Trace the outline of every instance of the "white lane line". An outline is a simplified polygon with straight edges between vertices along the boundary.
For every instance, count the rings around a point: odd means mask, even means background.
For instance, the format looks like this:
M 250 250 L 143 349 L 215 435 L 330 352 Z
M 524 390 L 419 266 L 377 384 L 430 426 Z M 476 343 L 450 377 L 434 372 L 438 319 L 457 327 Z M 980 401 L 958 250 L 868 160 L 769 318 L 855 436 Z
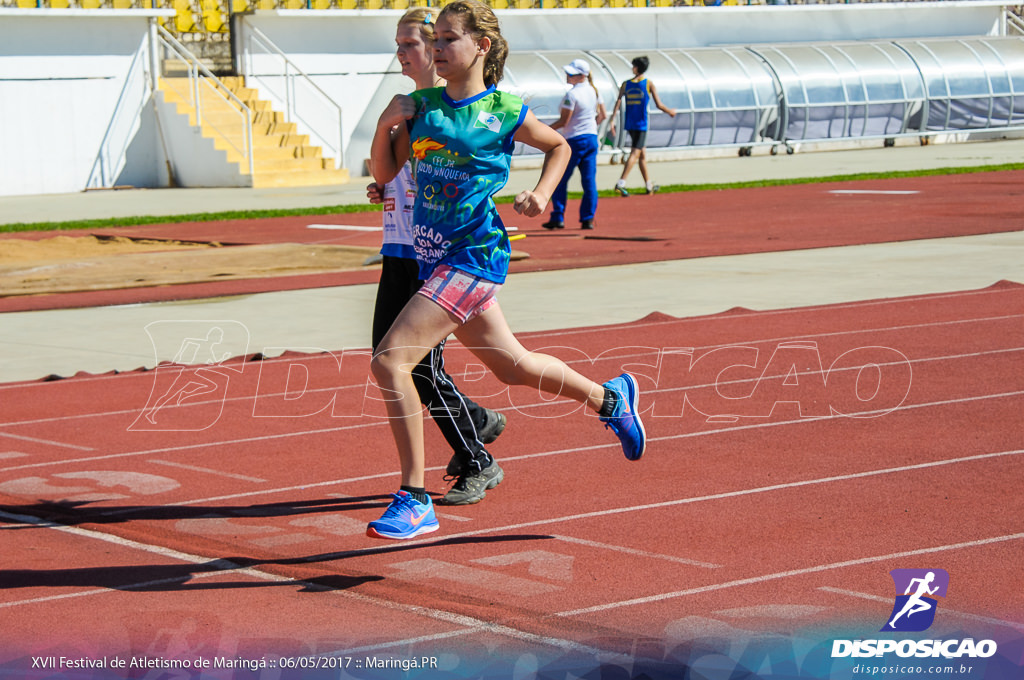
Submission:
M 61 525 L 34 517 L 15 514 L 0 510 L 0 519 L 20 524 L 28 524 L 42 528 L 47 528 L 84 538 L 103 541 L 129 549 L 138 550 L 188 564 L 202 565 L 215 571 L 202 573 L 209 576 L 230 573 L 237 573 L 261 580 L 278 583 L 287 583 L 326 590 L 332 594 L 369 605 L 402 612 L 407 615 L 419 615 L 468 629 L 472 632 L 484 632 L 567 650 L 582 652 L 604 659 L 615 659 L 623 656 L 570 640 L 532 633 L 508 626 L 448 611 L 417 605 L 408 605 L 357 593 L 350 590 L 327 589 L 309 582 L 275 574 L 251 567 L 242 567 L 227 560 L 201 556 L 182 552 L 161 546 L 143 543 L 79 527 Z M 64 595 L 64 597 L 78 597 L 121 591 L 110 588 Z M 151 584 L 181 581 L 176 578 L 124 586 L 121 588 L 139 588 Z M 0 608 L 17 606 L 19 602 L 0 603 Z M 23 603 L 41 600 L 37 598 Z
M 475 633 L 482 632 L 478 629 L 472 628 L 464 628 L 448 632 L 398 640 L 367 646 L 345 649 L 327 653 L 328 656 L 344 657 L 397 647 L 407 647 L 426 642 L 434 642 Z
M 1024 623 L 1009 621 L 982 616 L 950 609 L 943 606 L 942 609 L 943 615 L 953 615 L 990 624 L 1019 629 L 1024 630 Z M 821 586 L 819 590 L 832 593 L 874 601 L 886 603 L 892 605 L 893 599 L 865 593 L 827 586 Z
M 837 310 L 900 304 L 921 300 L 938 300 L 949 298 L 1020 293 L 1017 288 L 996 289 L 985 289 L 974 291 L 924 295 L 880 300 L 864 301 L 776 310 L 755 311 L 751 310 L 726 316 L 718 315 L 676 318 L 639 324 L 571 328 L 522 333 L 522 338 L 536 338 L 574 334 L 585 334 L 619 332 L 675 324 L 707 323 L 721 316 L 721 320 L 730 321 L 755 317 L 791 314 L 819 313 L 823 310 Z M 1002 316 L 985 317 L 868 329 L 860 329 L 809 336 L 803 335 L 784 338 L 739 341 L 720 346 L 801 339 L 849 334 L 895 331 L 925 327 L 1015 319 L 1024 316 L 1020 313 Z M 149 371 L 127 371 L 112 375 L 98 375 L 74 378 L 76 384 L 101 380 L 105 381 L 144 378 L 153 379 Z M 53 381 L 33 381 L 26 383 L 0 383 L 0 390 L 50 386 Z M 273 358 L 262 361 L 290 360 L 290 358 Z M 460 346 L 457 341 L 452 341 L 449 346 Z M 349 348 L 366 352 L 367 348 Z
M 709 569 L 721 568 L 722 565 L 694 560 L 681 557 L 650 552 L 633 548 L 599 542 L 563 535 L 556 535 L 552 538 L 560 541 L 628 554 L 639 557 L 661 560 Z
M 256 483 L 267 483 L 268 480 L 229 472 L 202 467 L 184 464 L 172 461 L 157 459 L 150 459 L 146 462 L 187 470 L 244 481 Z
M 770 581 L 873 563 L 954 550 L 984 546 L 997 543 L 1024 539 L 1024 533 L 1013 534 L 901 552 L 855 559 L 774 573 L 683 590 L 674 591 L 655 595 L 560 612 L 553 615 L 561 617 L 571 617 L 600 612 L 636 605 L 656 603 L 691 595 L 707 593 L 741 586 L 762 584 Z
M 709 383 L 688 385 L 681 387 L 655 388 L 643 390 L 643 394 L 670 394 L 676 392 L 717 387 L 723 385 L 756 384 L 761 380 L 784 378 L 792 375 L 798 378 L 803 376 L 818 375 L 818 371 L 802 371 L 785 375 L 769 375 Z M 1024 347 L 1011 347 L 978 352 L 915 358 L 907 360 L 911 365 L 987 357 L 996 355 L 1018 353 L 1024 351 Z M 87 418 L 137 414 L 139 409 L 124 410 L 71 415 L 8 423 L 6 425 L 26 425 L 68 421 Z M 571 403 L 570 399 L 557 399 L 526 404 L 516 404 L 513 408 L 520 411 Z M 309 389 L 303 394 L 336 393 L 342 390 L 353 389 L 365 389 L 365 384 Z M 214 404 L 243 401 L 250 402 L 254 400 L 255 394 L 218 400 L 196 402 L 190 406 L 199 407 Z M 606 357 L 610 360 L 638 359 L 644 357 L 658 356 L 655 351 Z M 378 422 L 368 424 L 364 423 L 336 428 L 333 432 L 386 424 L 386 420 L 382 419 Z M 862 367 L 852 366 L 832 369 L 836 373 L 851 371 L 859 371 Z M 262 395 L 266 397 L 281 397 L 288 396 L 288 391 Z M 586 360 L 567 361 L 567 364 L 590 363 Z M 891 362 L 876 365 L 883 366 L 899 365 L 903 362 Z M 219 442 L 211 442 L 208 446 L 216 446 Z M 702 347 L 694 350 L 709 349 Z M 56 464 L 52 462 L 43 465 Z
M 835 189 L 830 191 L 827 193 L 836 194 L 850 194 L 857 195 L 861 194 L 870 195 L 909 195 L 922 193 L 920 191 L 914 190 L 864 190 L 842 189 Z
M 355 483 L 395 477 L 399 475 L 398 471 L 393 470 L 385 472 L 347 478 L 308 483 L 286 487 L 239 493 L 172 503 L 168 506 L 187 506 L 238 499 L 247 497 L 299 491 L 321 487 Z M 669 441 L 731 433 L 748 430 L 806 423 L 817 423 L 822 421 L 845 418 L 845 415 L 780 421 L 775 423 L 766 423 L 728 427 L 704 431 L 659 437 L 648 438 L 648 442 Z M 620 447 L 619 441 L 601 444 L 505 457 L 500 460 L 509 462 Z M 902 406 L 895 410 L 900 412 L 916 409 L 965 403 L 990 399 L 1024 395 L 1024 391 L 921 404 Z M 198 444 L 175 448 L 179 450 L 213 446 L 213 444 Z M 441 470 L 441 465 L 425 469 L 429 472 Z M 116 454 L 109 457 L 131 456 L 137 454 Z M 108 514 L 122 514 L 127 511 L 115 511 Z M 981 454 L 985 457 L 996 455 L 1007 455 L 1003 454 Z M 20 467 L 39 467 L 36 465 L 28 465 Z M 970 458 L 954 460 L 969 460 Z
M 322 429 L 267 435 L 214 442 L 206 442 L 132 452 L 126 452 L 69 460 L 46 461 L 3 468 L 0 471 L 12 471 L 67 464 L 89 462 L 202 448 L 249 443 L 301 436 L 334 433 L 345 430 L 379 426 L 386 423 L 385 419 L 376 422 Z M 864 418 L 915 409 L 992 399 L 1021 395 L 1024 391 L 1017 391 L 918 404 L 901 405 L 895 408 L 883 409 L 858 413 L 855 417 Z M 706 435 L 727 431 L 736 431 L 753 428 L 778 426 L 806 422 L 813 422 L 851 417 L 841 414 L 837 415 L 802 418 L 786 421 L 782 421 L 676 435 L 652 439 L 648 441 L 660 441 Z M 669 388 L 669 391 L 692 389 L 697 386 L 688 386 L 684 388 Z M 601 448 L 600 446 L 566 450 L 573 451 Z M 518 409 L 529 408 L 540 404 L 534 404 L 514 407 Z M 86 447 L 72 447 L 88 451 L 93 449 Z M 554 402 L 540 402 L 549 405 Z M 552 455 L 548 453 L 532 455 Z
M 805 335 L 743 340 L 733 342 L 691 347 L 694 352 L 732 347 L 786 342 L 818 338 L 875 333 L 894 332 L 947 325 L 1003 321 L 1024 318 L 1024 314 L 950 321 L 832 332 Z M 30 420 L 0 422 L 0 427 L 58 422 L 83 418 L 137 414 L 142 409 L 135 408 L 34 419 Z M 660 348 L 652 347 L 649 351 L 624 355 L 609 355 L 607 351 L 602 353 L 602 357 L 611 360 L 633 359 L 658 354 Z M 240 401 L 252 401 L 257 395 L 200 401 L 188 404 L 192 407 Z M 335 386 L 310 390 L 306 394 L 366 388 L 367 382 L 357 384 Z M 106 376 L 107 379 L 134 378 L 143 377 L 152 381 L 152 372 L 126 372 L 113 376 Z M 296 363 L 296 356 L 262 359 L 259 365 L 270 365 L 283 362 Z M 975 354 L 960 354 L 932 357 L 914 361 L 940 361 L 945 359 L 968 358 Z M 977 353 L 978 357 L 991 353 L 1019 351 L 1020 347 Z M 568 361 L 568 365 L 593 363 L 591 359 L 577 359 Z M 287 391 L 261 395 L 265 397 L 288 396 Z M 318 354 L 309 354 L 297 360 L 315 359 Z M 575 332 L 571 329 L 551 334 L 558 335 Z M 452 340 L 448 346 L 461 348 L 457 341 Z M 348 349 L 329 353 L 342 356 Z M 366 350 L 354 350 L 360 354 L 365 354 Z M 10 386 L 0 384 L 0 390 Z
M 858 479 L 1000 458 L 1024 454 L 1024 449 L 975 455 L 916 464 L 893 467 L 779 484 L 646 504 L 621 507 L 530 521 L 451 534 L 445 534 L 442 538 L 449 540 L 515 531 L 522 529 L 609 516 L 699 503 L 792 489 L 815 486 Z M 341 559 L 379 551 L 379 547 L 337 552 L 329 559 Z M 413 546 L 435 542 L 438 537 L 403 541 L 403 546 Z
M 311 224 L 306 227 L 310 229 L 327 230 L 349 231 L 368 232 L 378 232 L 383 231 L 383 226 L 368 226 L 346 225 L 324 224 Z
M 37 443 L 64 448 L 83 451 L 93 451 L 93 448 L 79 445 L 71 444 L 22 435 L 17 435 L 12 433 L 0 431 L 0 436 L 28 442 Z
M 8 467 L 0 470 L 4 472 L 63 464 L 75 464 L 172 452 L 217 447 L 215 446 L 244 444 L 303 436 L 334 433 L 343 430 L 377 426 L 387 421 L 380 423 L 369 423 L 361 425 L 320 429 L 250 437 L 214 442 L 201 442 L 193 444 L 103 455 L 83 458 L 52 461 Z

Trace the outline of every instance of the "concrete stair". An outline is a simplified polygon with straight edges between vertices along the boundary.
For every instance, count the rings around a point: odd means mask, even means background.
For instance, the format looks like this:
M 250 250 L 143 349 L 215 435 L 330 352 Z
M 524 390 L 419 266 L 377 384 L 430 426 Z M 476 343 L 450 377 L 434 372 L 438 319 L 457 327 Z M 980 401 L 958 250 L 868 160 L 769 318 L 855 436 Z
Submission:
M 259 99 L 256 89 L 246 87 L 243 78 L 233 76 L 220 79 L 252 113 L 253 176 L 250 185 L 258 188 L 330 185 L 347 183 L 350 178 L 348 170 L 335 168 L 335 160 L 323 157 L 321 148 L 310 144 L 309 135 L 298 134 L 295 123 L 287 122 L 283 113 L 273 110 L 271 102 Z M 160 87 L 166 101 L 174 104 L 179 115 L 188 115 L 190 125 L 200 127 L 202 136 L 213 140 L 214 147 L 226 153 L 228 163 L 236 164 L 241 175 L 247 177 L 250 170 L 244 154 L 245 146 L 244 115 L 236 103 L 219 95 L 213 82 L 205 78 L 200 81 L 199 95 L 202 120 L 197 122 L 195 109 L 191 104 L 188 78 L 167 77 L 160 80 Z

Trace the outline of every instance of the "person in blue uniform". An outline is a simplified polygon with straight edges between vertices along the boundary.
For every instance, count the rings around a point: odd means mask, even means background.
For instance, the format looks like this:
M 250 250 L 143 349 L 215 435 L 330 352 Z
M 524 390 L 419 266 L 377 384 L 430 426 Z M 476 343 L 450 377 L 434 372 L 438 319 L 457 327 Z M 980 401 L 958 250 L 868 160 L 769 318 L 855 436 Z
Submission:
M 617 116 L 621 104 L 625 101 L 623 128 L 629 136 L 631 143 L 631 150 L 620 178 L 614 188 L 621 196 L 628 196 L 629 192 L 626 188 L 626 180 L 635 165 L 639 164 L 640 172 L 645 183 L 645 193 L 650 194 L 656 192 L 659 187 L 651 181 L 647 166 L 646 141 L 649 122 L 649 104 L 652 100 L 657 108 L 673 118 L 677 112 L 663 104 L 652 81 L 644 76 L 650 64 L 648 57 L 642 56 L 632 59 L 633 78 L 622 82 L 611 116 L 609 135 L 615 136 Z

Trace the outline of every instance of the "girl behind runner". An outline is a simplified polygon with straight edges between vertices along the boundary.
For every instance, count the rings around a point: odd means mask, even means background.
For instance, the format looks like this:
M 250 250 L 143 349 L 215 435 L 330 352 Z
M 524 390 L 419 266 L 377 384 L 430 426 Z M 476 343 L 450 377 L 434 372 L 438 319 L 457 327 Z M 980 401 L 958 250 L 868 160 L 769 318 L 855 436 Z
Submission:
M 620 439 L 625 456 L 634 461 L 644 454 L 646 435 L 638 414 L 638 387 L 634 378 L 626 373 L 600 386 L 572 370 L 557 358 L 527 351 L 512 334 L 494 296 L 507 276 L 510 246 L 492 197 L 508 180 L 510 156 L 516 140 L 531 145 L 546 154 L 540 179 L 533 191 L 523 190 L 515 199 L 515 210 L 531 218 L 542 214 L 567 164 L 570 151 L 565 139 L 535 118 L 519 98 L 497 90 L 508 49 L 492 10 L 476 0 L 457 0 L 444 8 L 437 19 L 434 61 L 437 73 L 448 85 L 395 97 L 380 117 L 371 152 L 376 182 L 389 182 L 411 154 L 418 192 L 414 212 L 417 257 L 426 283 L 406 305 L 375 352 L 370 368 L 384 395 L 401 465 L 402 487 L 380 519 L 368 523 L 368 537 L 406 539 L 439 528 L 430 498 L 424 491 L 424 451 L 422 413 L 408 368 L 418 363 L 429 349 L 452 333 L 505 384 L 536 386 L 550 394 L 563 394 L 589 406 Z M 392 141 L 391 130 L 398 124 L 400 133 Z

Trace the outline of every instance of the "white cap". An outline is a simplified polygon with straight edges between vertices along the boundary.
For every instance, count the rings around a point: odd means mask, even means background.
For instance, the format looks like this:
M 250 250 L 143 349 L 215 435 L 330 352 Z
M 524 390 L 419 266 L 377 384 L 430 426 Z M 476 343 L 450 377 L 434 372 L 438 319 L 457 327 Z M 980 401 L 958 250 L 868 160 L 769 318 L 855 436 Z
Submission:
M 571 76 L 580 75 L 589 75 L 590 71 L 590 67 L 588 62 L 582 59 L 575 59 L 569 64 L 563 67 L 565 73 Z

